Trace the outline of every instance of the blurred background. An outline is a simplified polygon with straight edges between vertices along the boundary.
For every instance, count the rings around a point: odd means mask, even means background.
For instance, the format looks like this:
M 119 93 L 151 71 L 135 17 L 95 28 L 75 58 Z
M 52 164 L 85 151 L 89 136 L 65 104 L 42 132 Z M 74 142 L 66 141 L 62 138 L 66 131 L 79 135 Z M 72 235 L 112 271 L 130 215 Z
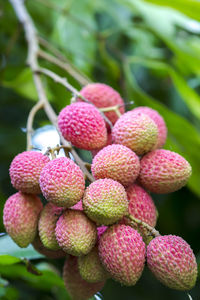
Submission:
M 160 195 L 153 195 L 159 214 L 157 229 L 163 234 L 173 234 L 182 236 L 192 247 L 200 264 L 200 94 L 200 2 L 193 0 L 146 0 L 93 0 L 26 0 L 25 4 L 35 24 L 43 51 L 59 58 L 61 64 L 67 64 L 69 73 L 44 59 L 44 53 L 40 55 L 40 65 L 45 67 L 64 77 L 79 90 L 87 82 L 103 82 L 118 90 L 127 104 L 126 109 L 129 110 L 138 105 L 147 105 L 159 111 L 166 121 L 169 133 L 165 148 L 180 153 L 189 161 L 193 169 L 193 173 L 187 186 L 172 194 Z M 5 232 L 2 222 L 2 211 L 6 199 L 15 192 L 11 185 L 8 172 L 10 163 L 14 156 L 26 149 L 26 124 L 28 113 L 38 99 L 30 71 L 26 64 L 27 47 L 22 26 L 18 21 L 9 1 L 0 0 L 0 96 L 0 164 L 0 232 Z M 2 234 L 0 238 L 0 254 L 9 254 L 6 258 L 0 256 L 0 299 L 27 299 L 60 300 L 69 299 L 60 275 L 62 271 L 63 259 L 57 261 L 45 259 L 30 247 L 24 250 L 19 249 L 8 237 Z M 147 267 L 135 287 L 124 287 L 111 280 L 107 282 L 101 293 L 103 299 L 128 300 L 175 300 L 200 299 L 200 288 L 199 277 L 195 288 L 188 293 L 173 291 L 165 287 L 154 278 Z M 70 102 L 71 94 L 63 87 L 45 76 L 43 80 L 49 100 L 57 113 Z M 34 130 L 49 124 L 44 112 L 38 111 L 34 123 Z M 74 71 L 82 78 L 78 82 L 71 74 L 70 70 Z M 79 153 L 89 162 L 92 158 L 84 152 Z

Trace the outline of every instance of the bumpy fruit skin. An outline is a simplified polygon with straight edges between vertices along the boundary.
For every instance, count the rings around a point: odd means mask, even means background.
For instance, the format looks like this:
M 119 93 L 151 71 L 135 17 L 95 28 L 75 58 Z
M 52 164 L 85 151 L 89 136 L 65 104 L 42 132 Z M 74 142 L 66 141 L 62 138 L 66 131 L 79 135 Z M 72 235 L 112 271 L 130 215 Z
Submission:
M 45 247 L 52 250 L 56 250 L 60 249 L 60 248 L 57 242 L 55 234 L 55 229 L 58 218 L 59 218 L 63 211 L 63 207 L 58 207 L 52 204 L 53 203 L 48 203 L 43 209 L 41 212 L 38 224 L 38 227 L 40 238 L 42 242 Z
M 84 280 L 80 275 L 78 268 L 78 266 L 77 257 L 70 256 L 65 262 L 63 270 L 63 278 L 67 291 L 71 297 L 72 300 L 87 300 L 102 289 L 106 281 L 102 281 L 97 283 L 89 283 Z
M 87 150 L 91 150 L 102 147 L 106 144 L 107 138 L 107 132 L 104 120 L 102 116 L 95 106 L 91 104 L 79 102 L 78 103 L 74 103 L 65 107 L 60 113 L 58 117 L 58 125 L 61 132 L 64 138 L 69 141 L 75 146 L 79 148 Z
M 92 162 L 91 169 L 93 175 L 95 179 L 99 179 L 110 178 L 119 182 L 123 185 L 127 186 L 134 182 L 137 177 L 138 177 L 140 168 L 140 164 L 138 156 L 134 152 L 128 148 L 122 145 L 115 144 L 103 148 L 94 158 Z
M 124 106 L 124 102 L 119 93 L 116 91 L 111 87 L 105 84 L 99 83 L 91 83 L 82 88 L 80 92 L 82 96 L 83 96 L 97 107 L 99 108 L 103 108 L 118 105 L 122 106 L 118 109 L 122 115 L 125 111 Z M 117 121 L 118 117 L 115 111 L 111 111 L 109 112 L 105 112 L 106 117 L 114 124 Z M 80 98 L 79 101 L 81 100 Z
M 105 146 L 91 151 L 91 152 L 93 159 L 97 153 L 105 147 L 112 144 L 112 134 L 113 133 L 109 132 L 107 134 L 107 141 Z
M 6 231 L 18 246 L 24 248 L 28 246 L 34 239 L 36 235 L 37 231 L 37 227 L 39 215 L 42 208 L 42 204 L 39 197 L 35 195 L 28 194 L 24 194 L 20 192 L 18 192 L 9 197 L 6 202 L 4 207 L 3 214 L 3 221 Z
M 123 186 L 118 182 L 111 179 L 99 179 L 92 183 L 86 190 L 83 199 L 83 207 L 84 211 L 88 216 L 92 220 L 99 224 L 108 225 L 114 223 L 123 217 L 128 211 L 128 202 L 125 190 Z
M 105 269 L 111 274 L 112 278 L 124 285 L 130 286 L 136 284 L 140 277 L 142 273 L 144 267 L 145 257 L 145 245 L 139 233 L 134 229 L 129 226 L 117 224 L 112 226 L 107 229 L 105 233 L 101 237 L 99 243 L 99 255 Z
M 108 226 L 106 226 L 102 225 L 102 226 L 97 227 L 98 241 L 99 240 L 102 234 L 107 230 Z
M 85 188 L 85 184 L 84 175 L 79 166 L 74 163 L 73 161 L 66 157 L 61 157 L 55 159 L 51 161 L 44 167 L 42 171 L 39 179 L 41 190 L 45 198 L 49 201 L 58 206 L 65 207 L 70 207 L 74 205 L 82 198 Z
M 148 115 L 140 113 L 134 113 L 130 111 L 121 116 L 115 124 L 112 130 L 113 143 L 117 144 L 121 144 L 129 148 L 133 151 L 138 155 L 142 155 L 152 150 L 155 146 L 157 142 L 158 135 L 158 131 L 157 126 L 155 123 Z
M 178 290 L 190 290 L 195 284 L 197 276 L 197 265 L 195 257 L 191 248 L 189 244 L 180 237 L 173 235 L 167 235 L 165 236 L 159 236 L 153 239 L 150 243 L 147 248 L 147 262 L 148 266 L 155 276 L 159 280 L 165 285 L 170 288 Z
M 77 256 L 85 255 L 91 251 L 95 244 L 97 239 L 97 232 L 95 224 L 89 219 L 87 217 L 82 211 L 69 209 L 62 214 L 57 222 L 56 227 L 56 236 L 58 243 L 63 250 L 69 254 Z
M 164 120 L 162 116 L 155 110 L 149 107 L 146 107 L 142 106 L 141 107 L 137 107 L 131 111 L 137 113 L 142 113 L 146 114 L 156 123 L 158 130 L 158 137 L 157 142 L 154 148 L 154 149 L 161 148 L 163 147 L 166 141 L 167 135 L 167 128 Z
M 39 152 L 33 151 L 26 151 L 17 155 L 13 160 L 10 166 L 9 172 L 10 174 L 11 182 L 14 188 L 21 191 L 25 193 L 34 194 L 38 194 L 42 191 L 40 191 L 39 180 L 40 174 L 44 166 L 50 161 L 48 157 Z
M 43 244 L 40 239 L 39 234 L 37 234 L 36 237 L 32 243 L 34 249 L 43 255 L 51 259 L 57 259 L 62 258 L 67 256 L 66 251 L 65 253 L 62 249 L 56 250 L 51 250 L 46 248 Z
M 192 172 L 191 167 L 187 160 L 185 160 L 182 156 L 177 153 L 167 150 L 162 149 L 158 149 L 151 152 L 147 154 L 141 159 L 140 166 L 139 183 L 151 192 L 159 194 L 173 192 L 178 190 L 184 186 L 187 182 Z
M 81 200 L 73 206 L 72 205 L 71 209 L 83 211 L 82 200 Z
M 96 245 L 87 255 L 79 257 L 78 260 L 78 266 L 81 277 L 88 282 L 94 283 L 97 282 L 102 281 L 109 277 L 108 274 L 103 267 L 99 257 L 98 248 Z

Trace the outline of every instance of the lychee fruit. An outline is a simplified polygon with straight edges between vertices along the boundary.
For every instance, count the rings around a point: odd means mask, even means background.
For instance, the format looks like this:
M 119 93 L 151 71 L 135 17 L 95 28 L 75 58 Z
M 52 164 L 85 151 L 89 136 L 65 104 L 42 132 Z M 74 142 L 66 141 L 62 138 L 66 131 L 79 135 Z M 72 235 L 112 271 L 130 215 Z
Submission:
M 31 151 L 25 151 L 15 156 L 15 157 L 12 162 L 9 170 L 11 181 L 13 187 L 25 193 L 34 194 L 38 194 L 42 191 L 40 191 L 39 180 L 40 174 L 43 168 L 50 160 L 45 154 L 44 156 L 41 152 Z
M 102 226 L 97 227 L 97 231 L 98 239 L 99 240 L 102 234 L 107 230 L 108 226 L 106 226 L 102 225 Z
M 92 162 L 91 169 L 93 176 L 97 179 L 110 178 L 119 182 L 123 185 L 127 186 L 134 182 L 137 177 L 138 177 L 140 168 L 140 164 L 138 156 L 131 150 L 125 146 L 116 144 L 114 144 L 103 148 L 94 158 Z
M 126 189 L 128 201 L 129 201 L 129 205 L 128 210 L 129 210 L 129 214 L 138 219 L 146 223 L 152 227 L 155 227 L 157 219 L 157 211 L 154 203 L 150 195 L 141 187 L 137 184 L 133 184 Z M 131 220 L 129 218 L 125 217 L 124 216 L 123 220 L 125 224 L 133 226 L 134 224 L 134 228 L 137 229 L 142 236 L 145 243 L 148 243 L 150 239 L 151 239 L 149 235 L 149 231 L 142 226 L 138 225 L 135 223 L 133 224 Z
M 156 123 L 158 130 L 158 137 L 157 142 L 154 148 L 154 149 L 163 147 L 166 141 L 167 135 L 167 128 L 164 120 L 162 116 L 155 110 L 149 107 L 141 106 L 139 107 L 137 107 L 131 111 L 137 113 L 142 113 L 146 114 Z
M 83 211 L 82 200 L 81 200 L 73 206 L 72 205 L 71 209 Z
M 107 273 L 102 265 L 102 264 L 99 257 L 98 248 L 96 245 L 88 254 L 84 256 L 80 256 L 78 259 L 78 266 L 81 277 L 88 282 L 94 283 L 97 282 L 102 281 L 109 277 L 108 273 Z
M 99 225 L 106 225 L 113 224 L 124 216 L 128 211 L 128 202 L 125 190 L 123 186 L 118 182 L 111 179 L 99 179 L 89 185 L 86 190 L 83 199 L 83 207 L 84 211 L 88 216 L 91 220 L 95 221 Z
M 98 110 L 94 105 L 86 103 L 81 102 L 77 102 L 69 105 L 64 108 L 60 113 L 58 117 L 58 125 L 61 132 L 64 138 L 69 141 L 75 146 L 79 148 L 87 150 L 91 150 L 102 147 L 106 144 L 107 138 L 107 132 L 104 120 L 102 116 Z
M 42 203 L 39 197 L 35 195 L 28 194 L 24 194 L 19 191 L 8 198 L 4 206 L 3 215 L 3 221 L 6 231 L 18 246 L 24 248 L 28 246 L 34 239 L 36 235 L 37 231 L 37 227 L 39 215 L 42 208 Z
M 95 244 L 97 239 L 97 232 L 95 224 L 81 211 L 77 210 L 68 209 L 61 215 L 57 222 L 56 227 L 56 236 L 59 246 L 66 252 L 71 255 L 78 256 L 85 255 L 91 251 Z
M 170 288 L 178 290 L 189 290 L 194 287 L 196 281 L 197 275 L 197 265 L 195 257 L 191 248 L 189 244 L 180 237 L 173 235 L 167 235 L 163 236 L 159 236 L 153 239 L 149 244 L 147 248 L 147 263 L 149 268 L 156 277 L 159 280 L 165 285 Z
M 43 244 L 40 239 L 39 234 L 37 234 L 32 244 L 35 250 L 37 251 L 48 258 L 53 259 L 57 259 L 62 258 L 67 256 L 66 251 L 65 253 L 62 249 L 56 250 L 51 250 L 46 248 Z
M 140 277 L 142 273 L 144 267 L 145 259 L 145 244 L 142 239 L 140 235 L 136 230 L 129 226 L 119 224 L 109 227 L 101 237 L 99 241 L 99 255 L 102 263 L 106 270 L 111 274 L 112 278 L 124 285 L 131 286 L 136 284 Z
M 61 157 L 55 159 L 51 161 L 44 167 L 42 171 L 39 179 L 41 190 L 45 198 L 57 206 L 66 207 L 70 207 L 76 204 L 82 198 L 85 188 L 85 184 L 84 175 L 79 166 L 75 164 L 72 160 L 66 157 Z
M 112 144 L 112 134 L 113 133 L 109 132 L 107 134 L 107 141 L 104 147 L 99 148 L 91 151 L 92 157 L 94 158 L 97 153 L 105 147 Z
M 91 83 L 82 88 L 80 92 L 81 95 L 85 97 L 85 98 L 96 106 L 96 107 L 101 108 L 109 107 L 118 105 L 120 106 L 119 111 L 122 115 L 125 111 L 124 106 L 124 102 L 119 93 L 111 87 L 105 84 L 101 83 Z M 105 112 L 106 117 L 114 124 L 117 121 L 118 117 L 115 111 L 108 111 L 110 112 Z M 81 100 L 80 98 L 79 101 Z
M 113 143 L 117 144 L 121 144 L 129 148 L 133 151 L 138 155 L 142 155 L 152 150 L 155 146 L 157 142 L 158 135 L 158 131 L 156 123 L 151 119 L 148 115 L 140 113 L 134 113 L 130 111 L 121 116 L 115 124 L 112 130 Z
M 56 250 L 60 249 L 60 247 L 57 242 L 55 234 L 55 229 L 58 218 L 59 218 L 63 211 L 63 207 L 58 207 L 51 203 L 47 203 L 41 212 L 38 224 L 39 235 L 42 242 L 45 247 L 52 250 Z
M 177 153 L 167 150 L 161 149 L 157 149 L 147 154 L 141 159 L 140 164 L 140 168 L 139 181 L 145 188 L 151 192 L 160 194 L 164 193 L 168 193 L 176 191 L 183 187 L 187 182 L 191 174 L 192 170 L 190 165 L 187 160 L 185 160 L 182 156 Z
M 78 269 L 78 264 L 77 257 L 71 256 L 70 257 L 66 259 L 63 270 L 63 275 L 64 283 L 66 287 L 67 291 L 71 297 L 72 300 L 87 300 L 90 298 L 102 289 L 105 283 L 105 280 L 97 283 L 90 283 L 85 281 L 81 276 Z

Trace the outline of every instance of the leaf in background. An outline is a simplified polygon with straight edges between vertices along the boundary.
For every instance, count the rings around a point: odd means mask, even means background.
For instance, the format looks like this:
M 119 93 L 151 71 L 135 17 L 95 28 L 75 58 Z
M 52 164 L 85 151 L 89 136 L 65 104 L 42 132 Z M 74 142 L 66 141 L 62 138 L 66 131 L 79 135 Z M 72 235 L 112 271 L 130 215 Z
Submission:
M 25 97 L 36 101 L 38 98 L 35 86 L 33 80 L 32 72 L 31 72 L 29 68 L 26 68 L 18 74 L 18 76 L 11 80 L 4 80 L 3 82 L 3 86 L 5 87 L 9 87 L 16 91 L 18 93 Z
M 39 253 L 30 245 L 26 248 L 21 248 L 16 245 L 8 235 L 4 235 L 6 236 L 0 237 L 0 258 L 1 260 L 1 256 L 5 256 L 5 255 L 13 257 L 14 255 L 14 259 L 16 258 L 37 259 L 45 257 Z
M 185 157 L 190 163 L 192 167 L 193 171 L 192 175 L 188 183 L 188 187 L 194 192 L 198 195 L 200 195 L 199 174 L 200 158 L 199 154 L 200 144 L 200 136 L 196 129 L 184 118 L 176 114 L 170 110 L 165 106 L 158 101 L 154 99 L 141 90 L 136 81 L 132 72 L 129 64 L 124 64 L 124 71 L 127 82 L 127 89 L 129 92 L 129 97 L 134 100 L 136 105 L 140 105 L 152 107 L 152 108 L 157 110 L 164 118 L 166 122 L 168 129 L 168 136 L 167 143 L 164 147 L 172 151 L 176 151 Z
M 21 262 L 23 261 L 19 258 L 13 256 L 7 255 L 0 255 L 0 265 L 10 265 L 15 264 Z
M 155 4 L 173 8 L 178 10 L 192 18 L 200 21 L 200 2 L 197 0 L 170 0 L 166 1 L 160 0 L 145 0 L 146 2 L 150 2 Z
M 67 53 L 71 53 L 72 62 L 79 68 L 88 75 L 90 74 L 95 57 L 96 45 L 95 38 L 96 40 L 96 25 L 94 17 L 94 5 L 91 1 L 87 0 L 83 0 L 81 1 L 71 1 L 70 6 L 66 1 L 62 1 L 62 5 L 63 11 L 65 8 L 65 13 L 61 14 L 57 14 L 57 18 L 54 31 L 52 35 L 52 39 L 59 45 L 64 49 L 65 49 Z

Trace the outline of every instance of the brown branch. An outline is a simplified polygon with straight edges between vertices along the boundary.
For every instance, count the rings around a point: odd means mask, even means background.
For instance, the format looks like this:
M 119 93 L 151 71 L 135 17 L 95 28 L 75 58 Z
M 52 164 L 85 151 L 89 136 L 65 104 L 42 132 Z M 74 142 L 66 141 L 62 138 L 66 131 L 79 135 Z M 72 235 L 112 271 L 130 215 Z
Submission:
M 129 218 L 133 223 L 139 224 L 137 225 L 140 225 L 148 230 L 151 235 L 155 237 L 160 236 L 160 234 L 155 228 L 140 220 L 136 218 L 130 214 L 125 217 Z
M 78 72 L 67 62 L 65 62 L 59 58 L 56 57 L 42 50 L 41 49 L 38 53 L 39 56 L 44 59 L 50 62 L 51 63 L 56 65 L 67 72 L 83 86 L 86 85 L 91 82 L 91 81 L 82 75 Z
M 44 108 L 46 114 L 49 119 L 59 132 L 61 141 L 64 146 L 71 148 L 71 152 L 75 160 L 82 170 L 87 178 L 88 178 L 91 182 L 95 180 L 85 166 L 85 164 L 76 152 L 72 147 L 70 143 L 63 138 L 59 131 L 57 124 L 57 116 L 53 109 L 48 101 L 41 79 L 40 75 L 38 72 L 39 68 L 38 61 L 38 54 L 39 48 L 36 31 L 33 22 L 28 13 L 24 5 L 24 0 L 10 0 L 11 3 L 19 20 L 22 24 L 25 32 L 25 36 L 27 41 L 28 47 L 28 55 L 27 62 L 33 73 L 33 76 L 36 88 L 38 94 L 39 102 Z

